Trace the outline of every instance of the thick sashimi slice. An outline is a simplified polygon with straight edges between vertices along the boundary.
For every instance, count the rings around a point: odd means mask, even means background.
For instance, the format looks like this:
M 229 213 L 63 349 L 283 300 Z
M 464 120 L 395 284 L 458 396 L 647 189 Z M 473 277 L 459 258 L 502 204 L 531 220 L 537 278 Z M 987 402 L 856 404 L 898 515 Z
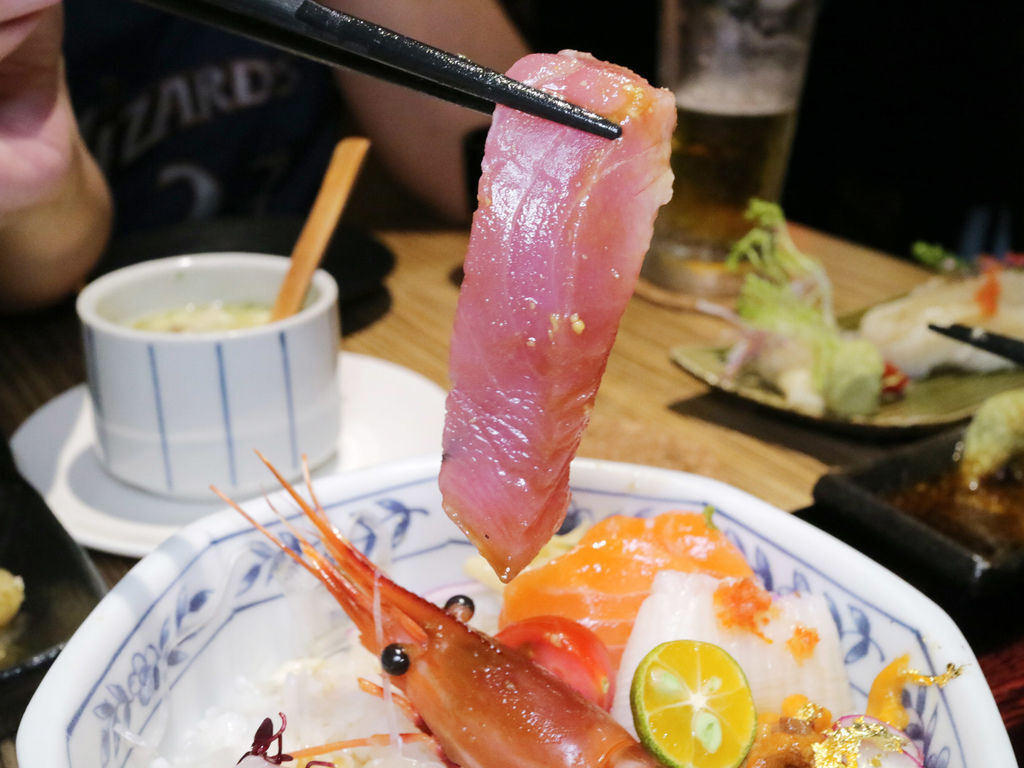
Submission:
M 740 551 L 720 530 L 708 526 L 703 515 L 689 512 L 667 512 L 650 519 L 614 516 L 596 523 L 571 550 L 549 562 L 524 570 L 505 587 L 500 622 L 502 626 L 537 615 L 558 615 L 573 619 L 595 632 L 604 642 L 617 666 L 640 606 L 650 593 L 656 575 L 663 570 L 704 573 L 716 577 L 750 577 L 754 574 Z
M 451 389 L 447 402 L 440 485 L 446 510 L 505 582 L 526 566 L 561 524 L 567 507 L 569 466 L 579 444 L 625 306 L 632 293 L 651 235 L 657 209 L 671 197 L 670 142 L 675 120 L 674 98 L 668 91 L 656 89 L 628 70 L 575 51 L 552 55 L 531 55 L 517 62 L 509 72 L 513 78 L 557 94 L 622 124 L 622 138 L 612 141 L 498 106 L 489 133 L 450 352 Z

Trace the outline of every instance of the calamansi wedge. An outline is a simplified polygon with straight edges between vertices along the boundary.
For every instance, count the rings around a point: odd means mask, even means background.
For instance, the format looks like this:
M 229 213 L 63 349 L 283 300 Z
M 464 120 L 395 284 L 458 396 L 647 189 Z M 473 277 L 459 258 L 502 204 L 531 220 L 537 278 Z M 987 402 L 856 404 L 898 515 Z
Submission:
M 670 768 L 734 768 L 747 755 L 755 735 L 756 712 L 751 691 L 743 670 L 727 652 L 715 645 L 698 641 L 678 640 L 660 644 L 646 655 L 635 672 L 631 688 L 631 707 L 638 736 L 649 751 Z

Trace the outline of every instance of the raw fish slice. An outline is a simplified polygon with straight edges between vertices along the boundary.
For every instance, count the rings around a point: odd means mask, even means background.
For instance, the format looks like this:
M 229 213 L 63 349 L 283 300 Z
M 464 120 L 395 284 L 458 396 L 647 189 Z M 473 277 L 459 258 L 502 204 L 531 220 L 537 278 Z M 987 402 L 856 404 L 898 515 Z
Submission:
M 671 197 L 670 142 L 675 120 L 674 97 L 667 91 L 654 88 L 630 71 L 577 52 L 526 56 L 508 71 L 511 77 L 553 92 L 622 124 L 623 136 L 613 142 L 498 106 L 488 138 L 450 352 L 451 391 L 448 396 L 440 484 L 446 510 L 505 582 L 525 567 L 562 523 L 568 502 L 569 466 L 579 444 L 625 306 L 632 293 L 651 235 L 657 209 Z
M 573 619 L 594 631 L 606 645 L 614 663 L 618 665 L 640 607 L 648 597 L 657 574 L 662 571 L 706 573 L 718 577 L 752 577 L 753 573 L 740 550 L 718 529 L 709 528 L 703 514 L 691 512 L 666 512 L 649 519 L 613 516 L 596 523 L 571 550 L 548 562 L 527 568 L 505 587 L 500 623 L 504 626 L 535 616 L 553 614 Z
M 947 325 L 958 323 L 1012 336 L 1019 335 L 1024 322 L 1024 271 L 1003 269 L 997 275 L 1001 287 L 996 315 L 986 316 L 977 296 L 989 278 L 985 275 L 953 280 L 946 277 L 934 277 L 917 286 L 906 296 L 874 306 L 865 312 L 860 322 L 859 334 L 876 345 L 884 358 L 915 379 L 926 377 L 934 370 L 949 367 L 978 372 L 986 372 L 1012 367 L 1012 363 L 995 355 L 945 337 L 930 330 L 928 324 Z

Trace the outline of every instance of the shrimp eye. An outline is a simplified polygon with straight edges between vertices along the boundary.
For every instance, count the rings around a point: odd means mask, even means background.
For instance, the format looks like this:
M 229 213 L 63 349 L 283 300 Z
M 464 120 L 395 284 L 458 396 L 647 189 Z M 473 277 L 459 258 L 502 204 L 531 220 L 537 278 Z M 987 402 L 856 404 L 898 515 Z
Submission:
M 457 619 L 463 622 L 467 622 L 474 615 L 475 609 L 474 601 L 468 596 L 460 594 L 456 594 L 449 598 L 444 605 L 445 612 Z
M 390 675 L 395 676 L 400 676 L 407 672 L 410 664 L 410 660 L 408 654 L 402 645 L 397 643 L 392 643 L 385 647 L 381 655 L 381 662 L 384 671 Z

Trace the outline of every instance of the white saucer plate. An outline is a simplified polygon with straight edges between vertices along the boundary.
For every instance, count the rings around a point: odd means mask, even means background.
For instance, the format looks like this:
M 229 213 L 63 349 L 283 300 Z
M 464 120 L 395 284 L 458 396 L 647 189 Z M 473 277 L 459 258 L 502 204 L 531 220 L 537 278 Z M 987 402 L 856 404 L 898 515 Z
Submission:
M 42 406 L 21 425 L 10 440 L 17 467 L 32 486 L 38 490 L 63 525 L 77 542 L 90 548 L 131 557 L 143 557 L 186 524 L 225 507 L 221 500 L 213 499 L 208 503 L 161 497 L 124 484 L 105 471 L 93 449 L 94 431 L 90 400 L 85 384 L 71 388 Z M 336 454 L 312 473 L 317 477 L 429 453 L 440 455 L 445 393 L 436 383 L 395 363 L 356 353 L 344 352 L 340 356 L 341 431 Z

